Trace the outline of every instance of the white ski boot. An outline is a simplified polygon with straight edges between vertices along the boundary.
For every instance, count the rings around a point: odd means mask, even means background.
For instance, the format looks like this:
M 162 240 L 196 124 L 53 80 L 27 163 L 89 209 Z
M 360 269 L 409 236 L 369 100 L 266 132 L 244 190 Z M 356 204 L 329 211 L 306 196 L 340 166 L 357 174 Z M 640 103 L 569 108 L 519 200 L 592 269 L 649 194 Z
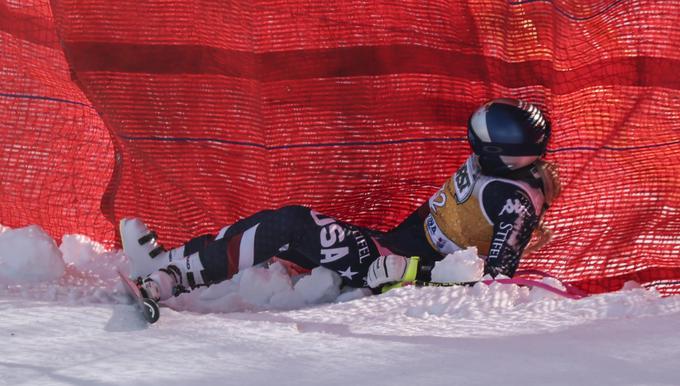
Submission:
M 175 266 L 171 266 L 167 269 L 161 269 L 151 274 L 142 280 L 138 285 L 143 294 L 143 296 L 155 300 L 156 302 L 168 299 L 171 297 L 187 291 L 179 284 L 178 279 L 180 274 Z
M 147 226 L 138 218 L 123 218 L 119 224 L 119 229 L 124 253 L 128 257 L 130 264 L 130 277 L 144 277 L 170 264 L 173 256 L 177 260 L 183 256 L 183 246 L 167 252 L 157 241 L 157 236 L 155 232 L 149 230 Z
M 149 230 L 147 226 L 140 220 L 136 218 L 121 219 L 120 226 L 120 234 L 124 252 L 130 261 L 130 277 L 143 278 L 139 287 L 151 298 L 155 300 L 164 300 L 190 290 L 197 287 L 206 285 L 203 276 L 204 267 L 197 252 L 184 256 L 185 249 L 184 245 L 168 251 L 157 243 L 155 232 Z

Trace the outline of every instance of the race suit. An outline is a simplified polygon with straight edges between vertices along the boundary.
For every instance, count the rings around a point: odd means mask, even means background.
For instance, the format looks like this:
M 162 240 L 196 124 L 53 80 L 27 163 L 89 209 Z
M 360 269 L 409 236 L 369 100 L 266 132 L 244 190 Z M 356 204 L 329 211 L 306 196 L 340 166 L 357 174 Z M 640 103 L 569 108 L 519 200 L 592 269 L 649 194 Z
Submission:
M 538 224 L 540 213 L 545 209 L 540 177 L 530 166 L 507 178 L 482 175 L 473 155 L 459 169 L 431 198 L 393 229 L 383 232 L 343 222 L 303 206 L 287 206 L 274 210 L 264 210 L 226 227 L 216 236 L 206 235 L 196 238 L 185 244 L 184 255 L 198 252 L 203 268 L 199 281 L 190 277 L 190 286 L 207 285 L 231 278 L 238 271 L 266 261 L 274 256 L 307 268 L 322 266 L 337 272 L 346 286 L 364 287 L 368 266 L 381 255 L 392 254 L 421 257 L 417 280 L 429 281 L 435 262 L 458 250 L 474 245 L 485 262 L 485 272 L 494 276 L 501 274 L 512 277 L 517 268 L 522 253 Z

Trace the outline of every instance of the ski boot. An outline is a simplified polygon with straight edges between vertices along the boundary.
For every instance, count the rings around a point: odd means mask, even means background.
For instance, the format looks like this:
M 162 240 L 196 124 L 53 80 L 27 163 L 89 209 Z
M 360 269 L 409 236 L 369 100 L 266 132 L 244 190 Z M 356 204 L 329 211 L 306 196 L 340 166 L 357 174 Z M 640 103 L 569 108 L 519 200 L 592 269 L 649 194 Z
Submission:
M 141 277 L 137 279 L 137 284 L 142 294 L 146 298 L 154 299 L 156 302 L 161 301 L 188 291 L 186 288 L 181 285 L 181 273 L 177 267 L 173 265 L 171 265 L 166 268 L 163 268 L 149 275 L 143 279 Z
M 136 218 L 123 218 L 119 224 L 119 229 L 123 250 L 130 263 L 130 277 L 144 277 L 161 268 L 168 263 L 163 262 L 163 256 L 158 256 L 168 252 L 162 246 L 157 243 L 157 236 L 155 232 L 150 231 L 142 221 Z
M 172 296 L 176 296 L 191 289 L 209 284 L 205 282 L 203 275 L 204 268 L 200 258 L 197 246 L 206 242 L 205 235 L 191 240 L 186 244 L 173 249 L 167 250 L 157 242 L 157 235 L 152 231 L 140 220 L 136 218 L 127 218 L 120 221 L 120 233 L 124 252 L 130 261 L 130 277 L 142 278 L 140 284 L 140 289 L 146 292 L 149 298 L 164 300 Z

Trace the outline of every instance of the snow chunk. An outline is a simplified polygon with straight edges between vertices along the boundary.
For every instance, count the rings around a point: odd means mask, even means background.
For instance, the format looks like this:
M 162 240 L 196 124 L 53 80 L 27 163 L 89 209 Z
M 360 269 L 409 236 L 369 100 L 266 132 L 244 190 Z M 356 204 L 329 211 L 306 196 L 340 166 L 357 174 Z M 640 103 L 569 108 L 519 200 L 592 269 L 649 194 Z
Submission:
M 460 250 L 446 256 L 443 260 L 436 262 L 432 272 L 432 281 L 444 283 L 447 282 L 466 282 L 479 281 L 482 277 L 484 270 L 484 260 L 478 257 L 476 247 L 470 247 L 464 250 Z
M 562 298 L 562 296 L 542 288 L 538 287 L 533 287 L 530 293 L 530 301 L 538 301 L 548 299 L 558 299 Z M 541 282 L 549 286 L 562 291 L 566 291 L 566 287 L 564 286 L 562 282 L 555 278 L 549 277 L 545 277 L 541 279 Z
M 305 301 L 300 294 L 296 292 L 292 289 L 288 289 L 274 294 L 270 301 L 272 308 L 276 309 L 287 310 L 297 309 L 305 306 Z
M 42 228 L 36 225 L 31 225 L 27 227 L 3 231 L 0 235 L 0 283 L 9 284 L 37 283 L 51 281 L 58 279 L 64 274 L 65 266 L 62 255 L 55 242 Z
M 622 288 L 622 290 L 631 290 L 644 288 L 641 284 L 635 281 L 631 280 L 625 282 Z
M 67 264 L 73 264 L 77 267 L 80 267 L 89 264 L 106 251 L 104 246 L 84 235 L 74 234 L 69 235 L 64 235 L 62 238 L 62 243 L 59 248 L 62 253 L 64 262 Z
M 307 304 L 315 304 L 332 301 L 336 299 L 340 293 L 340 286 L 342 281 L 339 275 L 333 271 L 323 267 L 315 267 L 310 274 L 303 277 L 295 284 L 294 291 L 300 295 Z
M 279 262 L 273 264 L 251 267 L 238 272 L 233 278 L 210 286 L 206 288 L 198 288 L 187 294 L 167 300 L 165 304 L 177 310 L 189 310 L 199 312 L 237 312 L 249 310 L 265 310 L 269 309 L 282 310 L 300 309 L 308 305 L 337 301 L 340 291 L 341 278 L 334 272 L 322 267 L 315 268 L 310 274 L 292 278 L 284 265 Z M 358 294 L 353 294 L 355 298 L 362 297 Z
M 358 299 L 372 295 L 372 291 L 368 288 L 359 288 L 345 287 L 341 292 L 341 294 L 337 297 L 336 302 L 346 302 Z
M 269 268 L 255 267 L 244 270 L 240 278 L 238 290 L 239 295 L 246 301 L 254 305 L 261 306 L 268 305 L 275 294 L 281 292 L 287 292 L 292 291 L 292 284 L 285 268 L 281 263 L 273 263 Z

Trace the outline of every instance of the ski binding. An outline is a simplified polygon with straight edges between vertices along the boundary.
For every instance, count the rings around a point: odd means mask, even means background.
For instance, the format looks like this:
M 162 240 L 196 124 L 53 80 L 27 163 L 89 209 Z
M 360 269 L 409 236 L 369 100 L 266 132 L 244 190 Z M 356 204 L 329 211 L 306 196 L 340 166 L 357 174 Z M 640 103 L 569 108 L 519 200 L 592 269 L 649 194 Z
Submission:
M 118 273 L 130 298 L 132 298 L 135 303 L 136 308 L 139 310 L 145 320 L 150 324 L 156 323 L 160 316 L 159 304 L 154 300 L 150 298 L 144 297 L 138 285 L 132 280 L 118 270 Z

